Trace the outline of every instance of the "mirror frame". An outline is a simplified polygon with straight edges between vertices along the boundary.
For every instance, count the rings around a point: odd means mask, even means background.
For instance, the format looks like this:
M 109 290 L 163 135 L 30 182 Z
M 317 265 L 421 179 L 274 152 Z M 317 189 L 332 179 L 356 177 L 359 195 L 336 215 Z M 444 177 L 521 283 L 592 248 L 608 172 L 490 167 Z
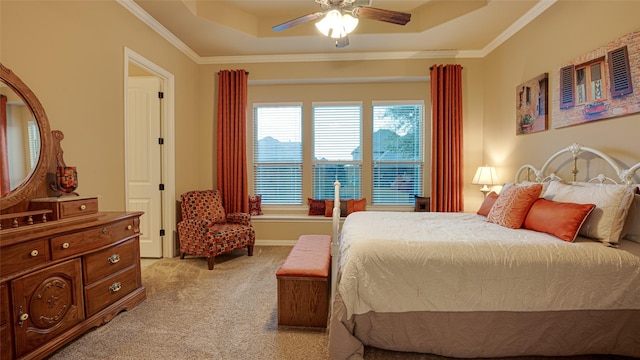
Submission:
M 19 185 L 14 189 L 0 198 L 0 210 L 4 210 L 29 199 L 30 196 L 36 189 L 44 184 L 51 157 L 52 136 L 48 119 L 43 107 L 38 99 L 28 86 L 13 72 L 0 63 L 0 79 L 21 97 L 32 113 L 38 125 L 41 145 L 39 158 L 35 168 L 31 172 L 29 176 Z

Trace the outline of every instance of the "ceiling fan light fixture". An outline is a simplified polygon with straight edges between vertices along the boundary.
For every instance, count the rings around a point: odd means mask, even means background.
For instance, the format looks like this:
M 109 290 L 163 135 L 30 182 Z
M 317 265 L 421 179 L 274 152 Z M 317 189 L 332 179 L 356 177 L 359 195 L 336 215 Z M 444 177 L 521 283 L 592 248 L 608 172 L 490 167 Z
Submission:
M 339 10 L 334 9 L 330 11 L 319 21 L 315 25 L 318 30 L 324 35 L 336 39 L 345 37 L 355 29 L 358 23 L 358 19 L 348 14 L 341 14 Z
M 342 22 L 344 29 L 344 31 L 348 34 L 355 30 L 358 24 L 359 20 L 349 14 L 344 14 L 342 17 Z

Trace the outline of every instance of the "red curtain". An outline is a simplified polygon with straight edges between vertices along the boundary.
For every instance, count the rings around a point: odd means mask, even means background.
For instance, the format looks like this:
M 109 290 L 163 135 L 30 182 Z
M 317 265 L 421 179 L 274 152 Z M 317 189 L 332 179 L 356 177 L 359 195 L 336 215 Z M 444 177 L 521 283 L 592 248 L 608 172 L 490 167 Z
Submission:
M 458 65 L 435 65 L 430 68 L 431 90 L 432 128 L 431 195 L 431 211 L 440 212 L 458 212 L 463 211 L 463 141 L 462 124 L 462 67 Z
M 219 81 L 217 140 L 217 179 L 218 189 L 222 192 L 223 202 L 226 212 L 243 212 L 248 213 L 249 209 L 248 203 L 246 145 L 246 117 L 248 78 L 248 73 L 244 70 L 223 70 L 218 73 Z
M 4 195 L 10 191 L 10 182 L 8 162 L 8 154 L 7 131 L 7 120 L 6 109 L 7 97 L 3 95 L 0 95 L 0 195 Z

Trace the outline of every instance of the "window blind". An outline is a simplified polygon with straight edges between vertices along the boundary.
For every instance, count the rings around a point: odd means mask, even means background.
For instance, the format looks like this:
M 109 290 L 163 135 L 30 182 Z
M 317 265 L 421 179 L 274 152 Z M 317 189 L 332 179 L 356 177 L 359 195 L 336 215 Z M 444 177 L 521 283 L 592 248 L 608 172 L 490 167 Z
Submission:
M 254 191 L 256 195 L 262 195 L 262 204 L 302 204 L 302 177 L 303 159 L 302 136 L 302 104 L 276 105 L 266 105 L 254 104 Z
M 340 196 L 344 199 L 352 198 L 357 199 L 361 198 L 362 148 L 361 135 L 362 125 L 362 103 L 313 103 L 313 196 L 317 199 L 334 199 L 334 183 L 336 179 L 341 182 Z
M 423 187 L 424 127 L 423 102 L 374 102 L 372 111 L 373 115 L 372 148 L 372 173 L 373 195 L 372 204 L 414 204 L 414 195 L 422 196 Z

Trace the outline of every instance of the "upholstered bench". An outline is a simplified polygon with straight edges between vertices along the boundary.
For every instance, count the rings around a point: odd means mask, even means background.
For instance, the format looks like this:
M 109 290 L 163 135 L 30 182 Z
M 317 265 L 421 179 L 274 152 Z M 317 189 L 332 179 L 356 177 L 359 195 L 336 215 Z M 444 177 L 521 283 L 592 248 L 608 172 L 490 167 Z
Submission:
M 276 273 L 277 281 L 278 325 L 314 327 L 327 327 L 330 288 L 331 246 L 331 235 L 301 235 L 284 262 Z

